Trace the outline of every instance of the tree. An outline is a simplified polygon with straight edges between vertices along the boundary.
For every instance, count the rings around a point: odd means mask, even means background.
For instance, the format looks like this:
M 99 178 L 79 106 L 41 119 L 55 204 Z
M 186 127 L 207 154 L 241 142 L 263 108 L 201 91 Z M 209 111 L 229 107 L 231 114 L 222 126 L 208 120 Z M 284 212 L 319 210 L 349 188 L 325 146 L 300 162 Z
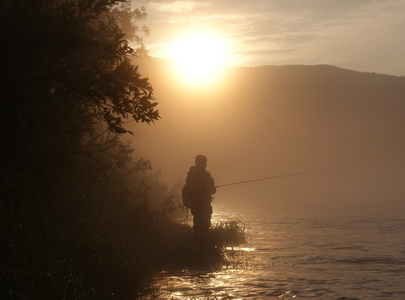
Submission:
M 119 134 L 129 132 L 123 124 L 126 119 L 131 118 L 137 122 L 152 123 L 160 118 L 153 95 L 153 89 L 147 78 L 142 78 L 138 71 L 138 67 L 131 64 L 131 58 L 137 54 L 137 50 L 132 48 L 121 29 L 120 23 L 130 24 L 128 20 L 139 20 L 146 16 L 144 9 L 131 11 L 126 5 L 120 10 L 119 4 L 125 4 L 126 0 L 38 0 L 34 1 L 14 0 L 0 0 L 0 36 L 2 43 L 0 54 L 1 65 L 0 72 L 0 92 L 2 96 L 2 109 L 0 113 L 0 123 L 5 147 L 1 157 L 3 161 L 17 161 L 28 154 L 21 149 L 31 150 L 39 145 L 57 152 L 79 153 L 87 145 L 100 122 L 106 123 L 111 132 Z M 137 35 L 140 28 L 127 26 L 128 35 L 139 43 L 139 50 L 144 49 L 142 39 Z
M 118 178 L 129 172 L 139 172 L 150 168 L 150 162 L 141 160 L 131 165 L 132 152 L 116 138 L 120 135 L 129 132 L 125 127 L 126 119 L 153 124 L 160 117 L 148 78 L 143 78 L 131 60 L 145 49 L 137 27 L 127 25 L 129 36 L 140 45 L 138 50 L 131 47 L 121 28 L 124 23 L 146 17 L 144 9 L 130 11 L 123 0 L 0 0 L 0 91 L 2 108 L 0 112 L 1 139 L 0 156 L 0 251 L 1 284 L 0 297 L 53 298 L 79 298 L 104 297 L 112 292 L 129 293 L 129 289 L 118 286 L 125 281 L 110 283 L 104 274 L 113 269 L 117 275 L 124 270 L 133 270 L 126 286 L 136 286 L 133 281 L 145 277 L 140 270 L 135 277 L 137 258 L 127 259 L 116 240 L 129 241 L 129 233 L 116 237 L 112 228 L 107 235 L 101 224 L 113 224 L 117 227 L 124 227 L 118 217 L 130 212 L 146 216 L 146 209 L 140 209 L 137 203 L 129 203 L 131 188 Z M 135 245 L 124 251 L 136 253 L 140 246 Z
M 119 21 L 129 17 L 138 19 L 146 15 L 136 10 L 134 12 L 114 10 L 119 19 L 114 17 L 110 10 L 119 3 L 127 2 L 123 0 L 48 0 L 27 1 L 19 0 L 7 1 L 3 0 L 1 6 L 1 29 L 0 33 L 2 40 L 1 54 L 2 66 L 1 71 L 2 91 L 8 109 L 16 109 L 15 104 L 20 109 L 30 105 L 35 100 L 37 106 L 39 101 L 47 110 L 72 109 L 84 112 L 80 118 L 86 119 L 87 123 L 75 124 L 78 130 L 90 125 L 96 120 L 103 118 L 111 131 L 119 133 L 128 132 L 124 128 L 122 118 L 132 117 L 137 122 L 153 122 L 159 118 L 159 113 L 155 108 L 157 103 L 153 101 L 153 90 L 147 78 L 142 78 L 137 67 L 131 64 L 130 55 L 136 55 L 136 51 L 129 44 L 121 30 Z M 136 41 L 142 44 L 142 40 L 137 36 Z M 25 123 L 23 115 L 18 121 Z M 132 32 L 138 27 L 131 27 Z M 28 93 L 23 88 L 30 88 Z M 10 111 L 4 112 L 7 116 Z

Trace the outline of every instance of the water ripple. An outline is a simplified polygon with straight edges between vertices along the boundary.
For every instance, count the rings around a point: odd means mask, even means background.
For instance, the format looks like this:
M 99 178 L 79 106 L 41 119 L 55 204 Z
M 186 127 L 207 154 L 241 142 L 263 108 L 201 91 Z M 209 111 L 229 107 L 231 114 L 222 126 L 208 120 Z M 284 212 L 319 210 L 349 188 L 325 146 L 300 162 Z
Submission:
M 235 215 L 244 221 L 251 236 L 251 242 L 243 248 L 233 249 L 244 256 L 237 268 L 226 268 L 220 272 L 210 273 L 198 273 L 184 272 L 180 274 L 163 274 L 157 283 L 161 293 L 150 299 L 306 299 L 334 299 L 345 300 L 382 298 L 387 299 L 405 299 L 405 217 L 375 214 L 371 216 L 363 215 L 310 216 L 306 217 L 270 212 L 231 211 L 227 207 L 226 215 Z M 221 219 L 220 208 L 216 208 L 217 218 Z

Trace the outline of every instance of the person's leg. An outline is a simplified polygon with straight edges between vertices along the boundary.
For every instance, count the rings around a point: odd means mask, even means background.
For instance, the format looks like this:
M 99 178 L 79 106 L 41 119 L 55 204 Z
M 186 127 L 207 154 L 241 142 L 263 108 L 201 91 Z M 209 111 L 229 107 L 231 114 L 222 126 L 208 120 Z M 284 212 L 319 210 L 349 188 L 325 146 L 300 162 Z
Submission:
M 211 226 L 211 221 L 212 209 L 211 205 L 209 205 L 202 210 L 201 215 L 199 220 L 201 227 L 201 229 L 204 234 L 208 234 Z
M 200 233 L 202 231 L 203 225 L 203 220 L 202 215 L 200 211 L 193 211 L 193 229 L 195 233 Z
M 195 233 L 200 234 L 207 234 L 209 233 L 209 229 L 211 225 L 211 222 L 212 208 L 210 204 L 209 206 L 200 208 L 200 209 L 192 211 L 193 217 L 193 228 Z

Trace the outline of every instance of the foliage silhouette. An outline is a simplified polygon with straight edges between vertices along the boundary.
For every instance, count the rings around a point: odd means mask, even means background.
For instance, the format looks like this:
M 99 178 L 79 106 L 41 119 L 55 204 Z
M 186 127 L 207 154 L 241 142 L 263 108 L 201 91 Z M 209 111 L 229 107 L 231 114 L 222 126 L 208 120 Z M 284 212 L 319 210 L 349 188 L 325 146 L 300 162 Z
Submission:
M 142 158 L 135 159 L 134 150 L 130 144 L 121 140 L 119 135 L 130 132 L 125 127 L 125 120 L 130 118 L 137 122 L 152 123 L 160 118 L 149 80 L 140 75 L 137 67 L 131 63 L 135 56 L 144 55 L 146 51 L 139 33 L 149 31 L 132 24 L 146 16 L 144 8 L 132 10 L 121 0 L 40 0 L 34 1 L 12 0 L 0 0 L 0 37 L 2 41 L 0 77 L 2 145 L 0 149 L 0 258 L 0 299 L 103 299 L 107 298 L 128 299 L 139 298 L 150 290 L 150 279 L 157 272 L 168 267 L 181 246 L 180 241 L 188 236 L 188 228 L 172 222 L 167 216 L 175 210 L 175 196 L 165 195 L 164 188 L 151 199 L 151 186 L 163 187 L 157 179 L 145 181 L 143 174 L 151 170 L 151 162 Z M 130 48 L 128 38 L 138 43 L 138 49 Z M 161 207 L 150 203 L 165 203 Z M 169 244 L 169 251 L 161 252 Z

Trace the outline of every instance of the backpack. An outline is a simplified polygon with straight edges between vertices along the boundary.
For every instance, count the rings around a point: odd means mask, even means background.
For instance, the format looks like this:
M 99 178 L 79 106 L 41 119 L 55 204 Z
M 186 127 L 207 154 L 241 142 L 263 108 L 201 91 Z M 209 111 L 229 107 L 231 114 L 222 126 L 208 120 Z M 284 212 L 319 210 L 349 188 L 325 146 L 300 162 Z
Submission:
M 191 209 L 193 205 L 193 201 L 194 199 L 193 194 L 188 184 L 186 184 L 182 189 L 182 194 L 183 204 L 186 208 L 190 208 Z

